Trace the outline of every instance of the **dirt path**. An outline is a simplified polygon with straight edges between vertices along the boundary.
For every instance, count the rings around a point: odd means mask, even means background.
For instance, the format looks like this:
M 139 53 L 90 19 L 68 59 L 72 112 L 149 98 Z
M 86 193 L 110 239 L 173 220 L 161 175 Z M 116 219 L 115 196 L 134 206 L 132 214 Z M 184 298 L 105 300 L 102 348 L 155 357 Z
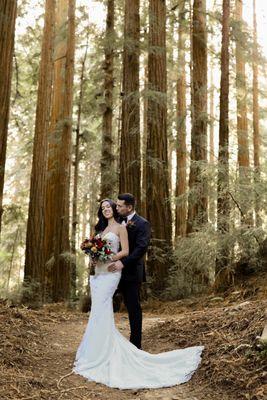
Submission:
M 154 353 L 197 345 L 205 345 L 201 365 L 188 383 L 168 388 L 144 390 L 124 390 L 112 389 L 100 384 L 87 381 L 78 375 L 71 374 L 76 351 L 83 335 L 88 319 L 87 315 L 68 309 L 62 304 L 46 305 L 40 310 L 31 310 L 24 307 L 12 307 L 0 302 L 0 400 L 48 400 L 67 399 L 140 400 L 244 400 L 249 399 L 262 400 L 267 398 L 266 371 L 266 351 L 258 346 L 258 338 L 261 334 L 265 323 L 265 311 L 267 306 L 265 285 L 264 294 L 257 294 L 257 298 L 246 298 L 247 291 L 236 291 L 224 299 L 220 297 L 212 298 L 206 297 L 173 302 L 148 302 L 144 304 L 143 350 Z M 128 338 L 128 319 L 125 313 L 115 313 L 116 326 Z
M 60 379 L 66 375 L 71 371 L 76 350 L 85 328 L 87 321 L 87 316 L 80 314 L 78 318 L 73 321 L 73 318 L 50 326 L 46 336 L 47 348 L 45 355 L 38 364 L 35 372 L 41 379 L 42 384 L 40 388 L 39 398 L 47 400 L 61 399 L 76 400 L 74 399 L 124 400 L 128 399 L 141 400 L 155 399 L 162 400 L 201 400 L 201 396 L 193 394 L 194 389 L 191 382 L 170 388 L 143 390 L 126 390 L 112 389 L 100 384 L 86 381 L 83 377 L 76 375 L 67 376 L 60 381 Z M 152 352 L 157 352 L 165 350 L 166 344 L 163 344 L 155 349 L 153 341 L 146 335 L 146 331 L 163 319 L 159 317 L 145 315 L 143 331 L 143 346 L 144 350 Z M 127 337 L 128 335 L 128 321 L 125 314 L 116 314 L 116 323 L 121 332 Z M 34 397 L 24 397 L 23 400 L 29 400 Z

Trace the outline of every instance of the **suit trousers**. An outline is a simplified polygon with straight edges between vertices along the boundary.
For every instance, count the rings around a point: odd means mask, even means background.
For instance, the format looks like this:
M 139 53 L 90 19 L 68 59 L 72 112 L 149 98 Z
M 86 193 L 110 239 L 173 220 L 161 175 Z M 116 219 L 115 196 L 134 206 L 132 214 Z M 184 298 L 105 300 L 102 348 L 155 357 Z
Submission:
M 142 331 L 142 311 L 140 301 L 140 291 L 141 283 L 137 282 L 125 281 L 124 280 L 119 283 L 119 291 L 123 294 L 124 303 L 127 309 L 129 318 L 130 326 L 130 342 L 136 346 L 137 348 L 141 349 Z

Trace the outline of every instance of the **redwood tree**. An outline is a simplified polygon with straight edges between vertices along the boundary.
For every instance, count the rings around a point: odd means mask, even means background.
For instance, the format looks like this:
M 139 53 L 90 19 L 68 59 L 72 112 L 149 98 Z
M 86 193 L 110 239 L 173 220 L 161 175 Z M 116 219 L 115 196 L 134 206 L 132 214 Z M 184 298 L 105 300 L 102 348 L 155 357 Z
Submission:
M 47 273 L 49 293 L 53 301 L 57 301 L 69 298 L 71 264 L 69 234 L 69 194 L 70 182 L 71 148 L 72 124 L 72 103 L 73 89 L 75 29 L 75 0 L 57 0 L 54 66 L 54 79 L 49 146 L 49 151 L 46 204 L 45 225 L 45 239 L 46 257 L 48 273 Z
M 239 194 L 240 196 L 239 201 L 241 216 L 241 222 L 250 225 L 253 223 L 252 206 L 250 199 L 252 200 L 247 191 L 247 187 L 251 185 L 251 179 L 249 167 L 250 166 L 249 155 L 248 123 L 247 110 L 248 96 L 247 95 L 246 71 L 245 58 L 245 50 L 243 36 L 243 0 L 236 0 L 235 5 L 236 21 L 238 28 L 236 38 L 236 88 L 237 110 L 237 128 L 238 150 L 239 183 Z
M 17 9 L 17 0 L 1 0 L 0 5 L 0 234 L 1 232 L 1 225 L 3 210 L 3 197 L 4 181 L 6 157 L 7 136 L 9 116 L 10 96 L 11 89 L 12 67 L 14 41 L 15 25 Z
M 115 188 L 115 184 L 113 168 L 113 163 L 114 157 L 112 151 L 112 146 L 113 142 L 112 133 L 113 107 L 113 94 L 114 78 L 113 74 L 114 62 L 114 42 L 115 38 L 114 25 L 114 0 L 108 0 L 107 5 L 106 36 L 105 34 L 105 59 L 103 68 L 104 70 L 104 92 L 105 106 L 103 114 L 102 131 L 102 145 L 101 168 L 101 198 L 108 198 L 112 197 Z
M 168 175 L 167 138 L 167 101 L 166 94 L 167 90 L 166 67 L 166 5 L 165 1 L 159 0 L 150 0 L 149 5 L 149 43 L 148 66 L 148 88 L 149 92 L 148 101 L 147 122 L 148 126 L 147 130 L 146 187 L 146 193 L 147 215 L 152 227 L 152 244 L 155 252 L 151 254 L 149 267 L 150 271 L 153 276 L 153 283 L 154 289 L 163 289 L 164 285 L 164 281 L 168 274 L 168 259 L 166 254 L 171 244 L 171 211 L 169 198 Z
M 77 228 L 79 223 L 78 206 L 78 188 L 79 178 L 80 156 L 80 137 L 82 109 L 84 93 L 85 79 L 85 75 L 86 61 L 88 52 L 89 42 L 89 31 L 87 31 L 87 37 L 84 55 L 82 59 L 81 66 L 81 72 L 79 86 L 79 91 L 77 109 L 77 118 L 75 146 L 74 162 L 73 183 L 73 188 L 72 211 L 72 219 L 71 242 L 71 250 L 75 260 L 72 264 L 71 281 L 72 297 L 75 298 L 76 294 L 76 281 L 77 275 L 76 270 L 76 242 Z
M 213 57 L 214 56 L 210 55 L 210 60 L 209 64 L 210 72 L 210 78 L 209 101 L 209 160 L 210 168 L 215 168 L 215 152 L 214 133 L 215 109 L 214 97 L 215 93 L 214 76 L 214 68 Z M 216 202 L 215 198 L 216 194 L 213 186 L 213 182 L 209 182 L 209 220 L 214 226 L 216 219 Z
M 207 186 L 202 173 L 203 168 L 207 160 L 207 43 L 206 20 L 206 0 L 194 0 L 193 7 L 192 36 L 192 62 L 191 109 L 192 122 L 191 135 L 191 160 L 189 180 L 189 188 L 190 190 L 188 202 L 188 210 L 187 233 L 197 229 L 197 227 L 207 221 Z
M 121 137 L 120 160 L 120 171 L 119 192 L 129 192 L 134 194 L 137 200 L 138 208 L 141 204 L 140 188 L 141 176 L 140 132 L 140 110 L 139 87 L 139 75 L 140 29 L 139 0 L 125 0 L 124 42 L 123 63 L 122 105 L 122 122 Z
M 146 64 L 144 70 L 144 87 L 143 108 L 143 126 L 142 147 L 142 176 L 141 197 L 141 210 L 142 216 L 147 217 L 146 204 L 146 158 L 147 136 L 147 119 L 148 101 L 147 97 L 148 87 L 148 76 L 147 59 L 145 60 Z
M 253 65 L 252 63 L 253 71 L 253 131 L 254 159 L 254 180 L 256 185 L 260 178 L 260 143 L 259 120 L 259 99 L 258 76 L 258 54 L 257 31 L 257 21 L 256 6 L 256 2 L 257 1 L 253 0 Z M 256 193 L 255 204 L 255 208 L 256 226 L 259 226 L 261 223 L 261 219 L 259 213 L 259 201 L 258 196 Z
M 220 95 L 220 108 L 219 131 L 219 147 L 218 170 L 218 177 L 217 186 L 218 190 L 217 211 L 218 230 L 222 233 L 227 233 L 229 229 L 230 208 L 229 207 L 229 158 L 229 30 L 230 8 L 230 0 L 223 0 L 222 34 L 221 57 L 221 72 Z M 225 250 L 218 255 L 216 265 L 216 274 L 220 273 L 227 263 L 227 258 L 228 254 Z M 219 281 L 223 278 L 220 276 Z
M 31 176 L 30 196 L 27 228 L 26 245 L 25 268 L 24 279 L 25 283 L 34 283 L 36 290 L 31 291 L 35 299 L 37 295 L 42 300 L 44 293 L 45 272 L 44 267 L 45 260 L 44 249 L 44 212 L 46 204 L 45 194 L 46 184 L 47 153 L 48 141 L 48 134 L 50 115 L 51 98 L 52 88 L 52 67 L 54 23 L 55 9 L 55 0 L 46 0 L 45 11 L 45 16 L 39 76 L 37 103 L 35 123 L 35 130 L 33 150 L 33 156 Z
M 177 167 L 176 174 L 176 199 L 177 197 L 176 209 L 175 232 L 176 236 L 184 236 L 186 232 L 186 200 L 185 196 L 186 190 L 186 156 L 187 152 L 186 143 L 186 72 L 185 68 L 186 64 L 185 57 L 186 23 L 185 12 L 186 14 L 185 4 L 185 0 L 181 0 L 179 6 L 179 27 L 178 36 L 179 34 L 178 43 L 178 68 L 177 91 L 177 136 L 176 157 L 177 161 L 176 163 Z
M 249 167 L 249 157 L 248 134 L 247 107 L 247 92 L 246 81 L 245 68 L 244 53 L 243 44 L 239 36 L 236 40 L 236 86 L 237 94 L 236 92 L 237 100 L 237 127 L 238 149 L 238 162 L 241 173 L 244 172 L 244 168 Z M 236 19 L 240 27 L 240 34 L 242 33 L 243 15 L 243 0 L 236 0 L 235 4 L 236 6 Z

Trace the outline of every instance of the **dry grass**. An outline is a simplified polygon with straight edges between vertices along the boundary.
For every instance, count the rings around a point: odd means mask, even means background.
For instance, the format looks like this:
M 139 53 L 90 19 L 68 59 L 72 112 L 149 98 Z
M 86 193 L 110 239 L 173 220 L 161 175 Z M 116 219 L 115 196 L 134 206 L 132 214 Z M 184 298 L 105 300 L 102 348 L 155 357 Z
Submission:
M 260 300 L 258 301 L 248 301 L 232 306 L 208 309 L 181 314 L 179 318 L 170 318 L 154 327 L 146 334 L 162 347 L 160 351 L 197 345 L 205 345 L 201 367 L 193 377 L 192 384 L 201 388 L 211 389 L 215 393 L 225 393 L 235 400 L 242 399 L 267 399 L 267 387 L 266 383 L 267 371 L 267 352 L 259 349 L 257 336 L 261 335 L 264 324 L 264 317 L 267 301 Z

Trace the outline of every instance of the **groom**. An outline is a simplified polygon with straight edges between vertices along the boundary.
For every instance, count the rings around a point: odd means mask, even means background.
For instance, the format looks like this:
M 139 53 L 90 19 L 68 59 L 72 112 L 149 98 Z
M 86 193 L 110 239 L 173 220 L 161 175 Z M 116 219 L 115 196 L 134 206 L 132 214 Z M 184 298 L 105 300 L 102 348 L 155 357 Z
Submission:
M 122 271 L 121 279 L 118 288 L 122 295 L 128 312 L 130 324 L 130 342 L 134 344 L 137 348 L 141 349 L 142 321 L 142 311 L 140 303 L 140 289 L 142 281 L 146 281 L 144 263 L 143 259 L 148 247 L 150 239 L 150 225 L 148 221 L 137 214 L 135 210 L 135 199 L 133 195 L 128 193 L 118 195 L 117 206 L 117 210 L 122 219 L 122 224 L 126 224 L 129 242 L 129 255 L 109 265 L 108 269 L 112 272 L 118 271 Z

